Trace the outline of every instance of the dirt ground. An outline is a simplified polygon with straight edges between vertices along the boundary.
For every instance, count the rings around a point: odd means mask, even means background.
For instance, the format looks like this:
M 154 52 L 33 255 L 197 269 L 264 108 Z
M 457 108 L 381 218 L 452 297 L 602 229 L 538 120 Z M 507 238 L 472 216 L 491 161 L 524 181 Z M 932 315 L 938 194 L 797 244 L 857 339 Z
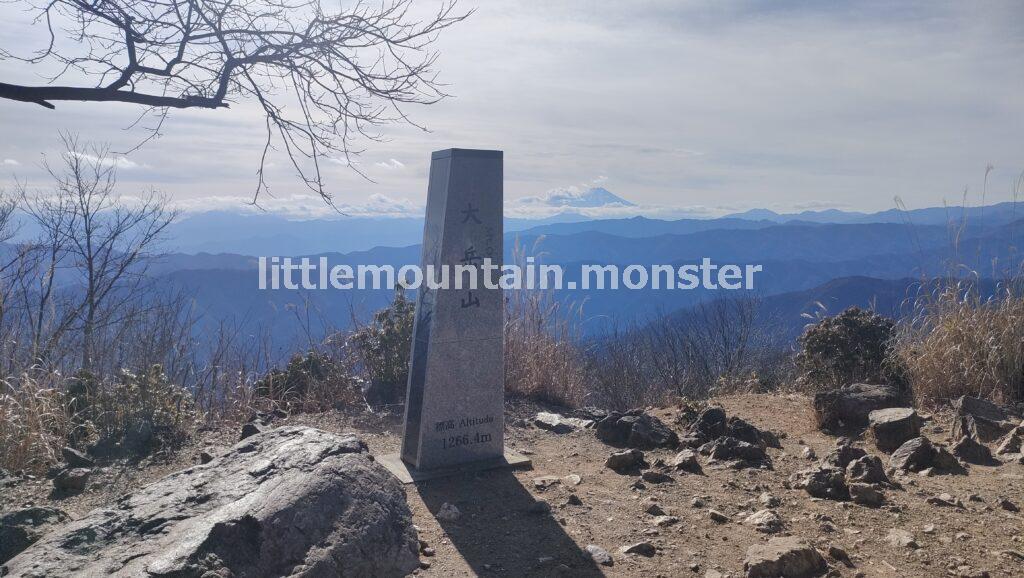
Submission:
M 760 508 L 758 497 L 766 491 L 782 500 L 775 511 L 786 521 L 781 535 L 801 535 L 825 553 L 834 545 L 848 553 L 854 568 L 829 559 L 833 576 L 1024 576 L 1024 516 L 996 505 L 1004 497 L 1024 508 L 1024 466 L 1012 463 L 995 467 L 971 466 L 967 476 L 906 477 L 902 490 L 886 490 L 887 505 L 871 509 L 850 503 L 812 499 L 802 490 L 787 489 L 789 475 L 812 464 L 802 453 L 808 446 L 821 458 L 833 448 L 836 439 L 815 430 L 808 398 L 794 395 L 740 395 L 712 400 L 728 412 L 781 436 L 782 449 L 768 449 L 775 470 L 713 468 L 704 464 L 704 475 L 676 473 L 672 482 L 636 487 L 637 476 L 617 474 L 603 465 L 612 448 L 598 441 L 589 429 L 558 435 L 520 422 L 542 408 L 529 404 L 511 404 L 506 433 L 507 446 L 532 457 L 532 469 L 490 471 L 429 481 L 405 487 L 421 539 L 434 555 L 422 557 L 421 576 L 718 576 L 741 576 L 747 547 L 770 538 L 741 522 Z M 193 445 L 172 456 L 152 458 L 138 464 L 110 464 L 80 496 L 53 500 L 48 480 L 39 479 L 0 491 L 0 511 L 30 505 L 55 505 L 75 517 L 145 483 L 190 464 L 202 447 L 221 452 L 237 440 L 237 431 L 202 431 Z M 377 455 L 397 451 L 401 425 L 398 417 L 366 415 L 355 417 L 332 413 L 294 416 L 274 423 L 309 425 L 331 431 L 358 431 Z M 946 442 L 950 424 L 942 415 L 934 417 L 923 430 L 933 441 Z M 591 543 L 606 549 L 615 561 L 611 567 L 594 565 L 582 550 Z M 890 545 L 885 535 L 894 527 L 911 532 L 918 548 Z M 620 553 L 620 547 L 647 540 L 658 549 L 653 557 Z M 645 508 L 653 501 L 679 522 L 660 528 Z M 925 500 L 945 492 L 962 500 L 965 509 L 932 505 Z M 434 515 L 445 502 L 455 505 L 462 514 L 456 521 L 440 520 Z M 652 412 L 671 426 L 678 410 L 663 407 Z M 675 451 L 646 451 L 647 462 L 672 459 Z M 548 476 L 559 480 L 541 488 L 534 481 Z M 709 511 L 723 512 L 729 521 L 714 522 Z M 880 454 L 869 443 L 857 442 L 871 453 Z

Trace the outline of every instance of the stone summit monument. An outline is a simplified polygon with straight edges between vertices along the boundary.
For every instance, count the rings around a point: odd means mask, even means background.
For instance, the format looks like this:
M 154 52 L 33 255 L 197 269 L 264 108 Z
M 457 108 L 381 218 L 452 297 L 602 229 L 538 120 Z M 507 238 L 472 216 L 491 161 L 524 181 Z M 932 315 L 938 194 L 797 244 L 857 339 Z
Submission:
M 422 253 L 423 278 L 416 305 L 401 454 L 381 457 L 380 462 L 406 483 L 465 471 L 529 463 L 524 457 L 504 452 L 504 422 L 503 291 L 497 287 L 503 251 L 503 164 L 502 151 L 450 149 L 432 153 Z M 458 265 L 478 268 L 475 288 L 467 275 L 462 275 L 462 288 L 455 286 Z M 429 277 L 442 278 L 440 272 L 445 264 L 449 271 L 449 287 L 441 289 L 428 283 Z M 494 269 L 483 270 L 487 258 Z M 485 273 L 491 280 L 490 289 L 485 285 Z

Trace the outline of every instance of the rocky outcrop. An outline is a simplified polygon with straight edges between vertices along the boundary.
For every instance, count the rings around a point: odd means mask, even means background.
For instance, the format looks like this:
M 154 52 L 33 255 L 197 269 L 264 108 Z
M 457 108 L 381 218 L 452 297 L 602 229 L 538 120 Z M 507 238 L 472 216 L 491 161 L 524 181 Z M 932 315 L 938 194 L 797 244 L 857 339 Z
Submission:
M 889 480 L 887 476 L 881 459 L 876 456 L 867 455 L 848 463 L 846 470 L 846 476 L 848 481 L 852 483 L 879 484 L 888 484 Z
M 1020 455 L 1024 449 L 1024 426 L 1020 426 L 1007 434 L 1003 439 L 999 440 L 996 452 L 997 455 L 1004 456 Z
M 964 436 L 956 443 L 952 450 L 952 454 L 964 462 L 977 465 L 997 465 L 999 462 L 995 460 L 989 448 L 970 437 Z
M 770 458 L 760 446 L 745 442 L 729 436 L 724 436 L 701 447 L 701 452 L 707 455 L 710 463 L 723 463 L 735 469 L 752 468 L 772 469 L 772 463 Z
M 964 437 L 970 437 L 980 442 L 985 443 L 995 441 L 1008 433 L 1021 423 L 1021 418 L 1010 414 L 1007 410 L 991 402 L 978 398 L 967 396 L 963 396 L 953 402 L 954 415 L 952 436 L 954 440 Z
M 915 410 L 911 408 L 885 408 L 878 410 L 871 411 L 868 416 L 871 431 L 877 448 L 883 452 L 890 453 L 900 447 L 903 443 L 920 435 L 921 421 Z
M 682 445 L 693 448 L 699 447 L 722 437 L 730 437 L 749 444 L 758 446 L 763 449 L 767 447 L 777 448 L 781 446 L 776 436 L 770 432 L 761 430 L 737 416 L 727 417 L 724 409 L 717 407 L 709 407 L 700 412 L 690 423 L 681 441 Z
M 935 446 L 926 437 L 918 437 L 906 442 L 895 451 L 890 458 L 890 467 L 903 471 L 918 472 L 932 467 L 937 473 L 960 474 L 967 473 L 962 464 L 947 450 L 940 446 Z
M 638 408 L 625 413 L 611 412 L 597 424 L 595 434 L 598 439 L 610 445 L 648 450 L 658 448 L 675 449 L 679 444 L 678 435 L 657 418 L 646 413 Z
M 884 385 L 862 384 L 853 384 L 845 387 L 816 394 L 813 401 L 814 408 L 819 427 L 826 431 L 840 431 L 867 427 L 869 423 L 869 414 L 874 410 L 903 406 L 901 396 L 895 387 Z
M 844 471 L 840 468 L 828 465 L 822 465 L 798 472 L 792 475 L 791 480 L 792 488 L 803 489 L 812 497 L 833 500 L 848 500 L 850 497 Z
M 58 509 L 43 507 L 30 507 L 3 514 L 0 518 L 0 564 L 6 562 L 35 542 L 44 534 L 55 526 L 70 520 L 69 516 L 64 512 Z
M 418 540 L 401 484 L 368 454 L 364 443 L 354 435 L 341 436 L 306 427 L 282 427 L 250 436 L 213 461 L 174 473 L 50 533 L 8 562 L 3 569 L 11 576 L 173 576 L 182 577 L 223 576 L 280 577 L 315 576 L 401 576 L 418 567 Z
M 811 496 L 816 498 L 842 501 L 851 500 L 856 504 L 872 507 L 877 507 L 884 503 L 883 489 L 892 487 L 880 459 L 853 445 L 848 438 L 840 438 L 837 442 L 837 447 L 823 460 L 817 466 L 797 472 L 790 477 L 791 488 L 803 489 Z

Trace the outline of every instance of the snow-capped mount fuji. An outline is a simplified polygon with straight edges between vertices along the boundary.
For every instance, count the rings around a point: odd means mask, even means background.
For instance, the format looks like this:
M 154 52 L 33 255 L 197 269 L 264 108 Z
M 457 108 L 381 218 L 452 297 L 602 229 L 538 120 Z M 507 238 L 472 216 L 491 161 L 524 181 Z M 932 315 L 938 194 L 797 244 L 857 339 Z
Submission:
M 635 204 L 620 197 L 602 187 L 593 187 L 584 189 L 576 187 L 554 189 L 542 195 L 523 197 L 516 200 L 517 204 L 528 206 L 539 206 L 555 208 L 591 208 L 614 207 L 633 207 Z

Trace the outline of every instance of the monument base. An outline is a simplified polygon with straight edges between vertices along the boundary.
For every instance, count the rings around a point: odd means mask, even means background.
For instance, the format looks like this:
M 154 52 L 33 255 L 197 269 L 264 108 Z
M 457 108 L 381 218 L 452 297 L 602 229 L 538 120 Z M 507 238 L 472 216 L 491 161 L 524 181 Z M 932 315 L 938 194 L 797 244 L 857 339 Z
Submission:
M 409 464 L 405 463 L 397 453 L 376 457 L 376 461 L 390 471 L 401 483 L 406 484 L 461 474 L 501 468 L 526 468 L 531 466 L 531 460 L 526 456 L 510 450 L 506 449 L 503 457 L 463 463 L 457 465 L 426 470 L 418 469 Z

